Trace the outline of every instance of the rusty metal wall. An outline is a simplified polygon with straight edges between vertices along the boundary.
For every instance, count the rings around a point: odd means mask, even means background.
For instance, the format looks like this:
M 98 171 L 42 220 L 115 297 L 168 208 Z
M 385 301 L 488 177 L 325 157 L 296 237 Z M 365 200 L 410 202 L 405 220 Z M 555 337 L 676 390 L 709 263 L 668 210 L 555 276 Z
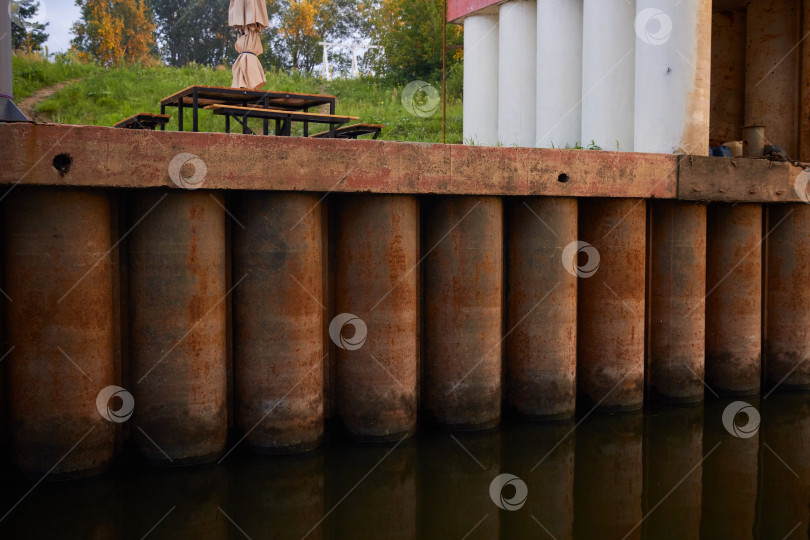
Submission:
M 767 268 L 767 339 L 765 345 L 765 377 L 768 384 L 780 384 L 789 387 L 810 387 L 810 366 L 806 361 L 810 353 L 810 289 L 807 285 L 810 281 L 810 204 L 786 204 L 782 205 L 770 205 L 769 210 Z
M 205 191 L 145 190 L 133 194 L 129 215 L 133 225 L 129 247 L 130 274 L 129 292 L 132 391 L 135 401 L 133 437 L 139 453 L 146 461 L 162 465 L 176 465 L 210 461 L 219 456 L 225 445 L 227 428 L 226 333 L 225 211 L 220 196 Z
M 704 377 L 705 344 L 706 244 L 706 204 L 675 201 L 656 201 L 651 203 L 652 220 L 651 233 L 650 306 L 650 344 L 648 370 L 649 387 L 655 396 L 666 401 L 699 401 L 703 399 L 704 389 L 702 381 Z
M 499 197 L 439 197 L 425 202 L 423 258 L 424 284 L 424 328 L 425 350 L 422 397 L 424 410 L 441 425 L 451 428 L 482 428 L 496 425 L 500 421 L 502 357 L 501 353 L 503 270 L 503 203 Z
M 706 346 L 706 382 L 716 393 L 755 394 L 760 390 L 762 267 L 761 247 L 762 237 L 762 204 L 726 204 L 710 204 L 708 214 L 707 251 Z
M 415 432 L 417 419 L 418 349 L 417 336 L 420 317 L 418 311 L 418 265 L 419 205 L 417 199 L 411 196 L 356 195 L 351 197 L 341 197 L 337 205 L 335 311 L 330 324 L 330 338 L 336 345 L 337 374 L 336 382 L 338 413 L 351 434 L 360 440 L 396 440 Z
M 809 39 L 803 39 L 799 46 L 799 56 L 800 83 L 799 95 L 800 99 L 799 112 L 800 116 L 799 131 L 799 152 L 798 159 L 805 162 L 810 162 L 810 43 Z M 810 34 L 810 0 L 802 0 L 800 17 L 801 27 L 799 34 L 803 37 Z
M 738 140 L 742 137 L 740 129 L 745 122 L 746 38 L 746 9 L 715 11 L 712 17 L 712 33 L 711 84 L 710 141 L 717 144 Z
M 234 206 L 233 248 L 233 276 L 238 285 L 234 290 L 234 392 L 236 424 L 241 434 L 246 435 L 246 443 L 258 451 L 288 452 L 306 450 L 318 445 L 323 435 L 323 368 L 324 348 L 322 326 L 326 314 L 322 289 L 322 234 L 321 213 L 317 208 L 319 198 L 316 194 L 259 192 L 239 194 Z
M 745 124 L 765 126 L 765 134 L 769 142 L 782 148 L 791 158 L 796 159 L 798 155 L 799 58 L 801 49 L 796 47 L 801 19 L 800 3 L 796 0 L 761 0 L 748 3 L 745 96 Z
M 579 277 L 578 290 L 577 378 L 579 390 L 591 401 L 607 409 L 637 409 L 642 407 L 644 388 L 645 287 L 646 257 L 646 201 L 642 199 L 582 199 L 579 208 L 579 242 L 584 242 L 593 247 L 581 246 L 578 252 L 587 255 L 587 262 L 580 259 L 574 259 Z M 598 268 L 590 268 L 594 260 L 598 261 Z
M 3 204 L 4 224 L 4 290 L 8 296 L 5 315 L 7 339 L 14 347 L 5 359 L 11 452 L 14 465 L 25 474 L 40 477 L 48 471 L 51 478 L 83 476 L 98 472 L 110 465 L 114 450 L 115 424 L 102 417 L 96 403 L 98 394 L 105 388 L 114 384 L 112 279 L 110 253 L 110 202 L 107 193 L 98 190 L 18 187 L 7 196 Z
M 565 418 L 574 415 L 576 396 L 577 277 L 567 271 L 561 260 L 565 248 L 577 239 L 578 204 L 575 198 L 522 198 L 511 201 L 507 208 L 507 287 L 506 386 L 506 399 L 522 414 L 531 418 Z

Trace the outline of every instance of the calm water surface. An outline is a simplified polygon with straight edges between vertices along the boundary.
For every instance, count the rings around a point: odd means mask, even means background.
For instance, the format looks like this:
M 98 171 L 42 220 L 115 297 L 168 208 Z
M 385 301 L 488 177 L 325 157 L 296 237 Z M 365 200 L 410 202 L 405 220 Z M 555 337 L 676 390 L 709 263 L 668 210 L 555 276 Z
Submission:
M 808 538 L 810 506 L 810 394 L 775 393 L 766 398 L 744 398 L 761 412 L 761 426 L 753 438 L 735 438 L 724 428 L 720 417 L 731 400 L 708 400 L 704 406 L 648 410 L 645 414 L 589 414 L 575 429 L 575 422 L 540 424 L 510 421 L 497 430 L 480 433 L 424 432 L 397 445 L 365 446 L 337 437 L 316 452 L 296 457 L 261 457 L 235 452 L 219 467 L 170 471 L 123 465 L 96 479 L 60 484 L 41 483 L 0 522 L 0 538 L 183 539 L 253 538 L 294 539 L 394 539 L 653 538 L 762 539 Z M 523 506 L 513 511 L 499 509 L 490 496 L 490 483 L 501 473 L 516 475 L 529 490 Z M 33 484 L 3 478 L 1 515 L 6 513 Z M 502 488 L 501 496 L 511 500 L 517 491 L 514 484 Z

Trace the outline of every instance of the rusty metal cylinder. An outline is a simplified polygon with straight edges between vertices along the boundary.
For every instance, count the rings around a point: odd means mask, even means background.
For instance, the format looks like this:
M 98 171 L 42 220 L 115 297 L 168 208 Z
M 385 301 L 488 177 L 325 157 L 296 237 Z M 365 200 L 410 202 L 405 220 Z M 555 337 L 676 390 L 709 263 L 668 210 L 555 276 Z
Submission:
M 319 205 L 317 194 L 252 192 L 239 194 L 234 213 L 238 223 L 233 226 L 233 280 L 242 282 L 234 290 L 234 351 L 235 423 L 250 447 L 261 452 L 291 452 L 311 449 L 319 443 L 323 434 L 323 352 L 322 325 L 324 316 L 322 284 L 322 243 L 321 212 L 311 210 Z
M 607 410 L 634 410 L 642 407 L 644 388 L 644 351 L 646 240 L 646 201 L 636 199 L 584 199 L 580 201 L 579 222 L 579 243 L 566 253 L 562 263 L 573 272 L 579 275 L 578 292 L 578 384 L 581 391 L 592 402 Z
M 654 396 L 662 401 L 683 402 L 703 400 L 704 389 L 705 333 L 706 253 L 706 208 L 705 204 L 663 200 L 652 202 L 650 294 L 650 320 L 649 385 Z
M 226 442 L 227 420 L 226 393 L 226 317 L 225 212 L 221 197 L 205 191 L 173 191 L 142 191 L 134 194 L 128 218 L 134 226 L 129 241 L 130 368 L 135 407 L 132 433 L 139 453 L 146 461 L 161 465 L 178 465 L 208 462 L 219 456 Z
M 767 255 L 767 338 L 765 346 L 765 374 L 768 384 L 789 387 L 810 387 L 810 301 L 810 245 L 810 204 L 776 204 L 769 207 L 769 231 Z
M 573 198 L 529 198 L 514 202 L 508 215 L 508 303 L 506 351 L 506 398 L 521 414 L 531 418 L 566 418 L 574 415 L 576 395 L 576 339 L 577 279 L 561 263 L 563 250 L 577 238 L 577 200 Z
M 424 212 L 424 321 L 425 357 L 423 395 L 423 407 L 439 424 L 451 429 L 480 429 L 497 425 L 500 419 L 501 393 L 503 258 L 503 206 L 500 197 L 441 197 L 431 202 Z
M 110 201 L 104 192 L 80 189 L 16 187 L 4 202 L 4 258 L 6 339 L 13 347 L 5 360 L 10 443 L 13 463 L 25 474 L 39 477 L 48 472 L 49 478 L 85 476 L 104 470 L 113 459 L 115 424 L 103 418 L 97 406 L 97 397 L 104 388 L 114 384 L 113 337 L 113 301 L 112 294 Z
M 709 206 L 707 240 L 706 359 L 706 383 L 716 392 L 730 394 L 754 394 L 760 390 L 761 338 L 762 208 L 760 204 L 714 204 Z
M 335 315 L 330 322 L 330 337 L 337 347 L 337 406 L 339 414 L 351 434 L 361 440 L 396 440 L 413 433 L 416 429 L 417 413 L 418 347 L 417 339 L 419 324 L 418 310 L 417 265 L 419 258 L 419 204 L 414 196 L 352 195 L 341 198 L 338 211 L 335 250 L 336 264 Z

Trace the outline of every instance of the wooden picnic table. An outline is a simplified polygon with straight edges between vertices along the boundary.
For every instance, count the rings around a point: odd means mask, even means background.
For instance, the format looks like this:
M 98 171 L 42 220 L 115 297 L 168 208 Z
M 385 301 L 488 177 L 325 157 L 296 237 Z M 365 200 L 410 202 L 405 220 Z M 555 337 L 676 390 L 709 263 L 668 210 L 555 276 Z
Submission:
M 163 114 L 160 115 L 151 113 L 138 113 L 127 118 L 117 123 L 113 127 L 117 128 L 154 130 L 159 125 L 162 129 L 172 116 Z
M 336 130 L 342 125 L 352 120 L 358 120 L 358 117 L 303 112 L 299 111 L 271 109 L 256 107 L 247 107 L 219 104 L 213 104 L 204 107 L 218 115 L 225 115 L 226 119 L 233 118 L 247 130 L 247 118 L 264 118 L 264 136 L 269 134 L 268 120 L 275 120 L 276 124 L 275 135 L 291 136 L 291 125 L 293 121 L 299 121 L 307 123 L 318 123 L 330 125 L 329 133 L 335 134 Z M 226 123 L 226 132 L 229 132 L 229 123 Z
M 331 95 L 311 94 L 277 91 L 262 91 L 248 90 L 226 87 L 193 85 L 161 100 L 161 114 L 165 114 L 166 107 L 178 107 L 178 125 L 179 131 L 184 131 L 183 118 L 183 110 L 187 107 L 192 108 L 192 131 L 197 132 L 199 128 L 198 123 L 198 111 L 200 107 L 207 107 L 213 105 L 223 105 L 282 110 L 308 112 L 310 108 L 329 104 L 329 114 L 334 115 L 336 107 L 337 98 Z M 308 136 L 308 122 L 304 122 L 304 135 Z M 263 121 L 267 132 L 269 118 Z

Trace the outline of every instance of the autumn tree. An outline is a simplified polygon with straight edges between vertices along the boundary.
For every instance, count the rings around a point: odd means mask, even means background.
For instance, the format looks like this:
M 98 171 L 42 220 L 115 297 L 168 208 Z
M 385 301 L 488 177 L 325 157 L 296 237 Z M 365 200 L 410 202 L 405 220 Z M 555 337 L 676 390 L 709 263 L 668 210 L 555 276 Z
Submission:
M 362 4 L 359 0 L 281 0 L 278 11 L 276 35 L 271 41 L 271 47 L 281 55 L 286 67 L 310 73 L 321 61 L 322 48 L 318 42 L 344 40 L 354 37 L 362 22 L 359 9 Z
M 49 37 L 45 30 L 49 23 L 42 24 L 35 21 L 41 4 L 35 0 L 18 0 L 9 3 L 9 12 L 11 16 L 12 23 L 11 27 L 12 45 L 13 49 L 21 49 L 30 52 L 40 50 L 42 46 Z
M 370 11 L 371 31 L 373 41 L 384 48 L 384 54 L 378 54 L 377 70 L 403 82 L 418 79 L 433 81 L 441 79 L 442 61 L 442 46 L 443 0 L 377 0 L 372 3 Z M 447 28 L 447 45 L 459 45 L 463 43 L 463 34 L 460 26 L 449 24 Z M 447 53 L 448 71 L 460 70 L 461 52 L 455 51 Z
M 154 35 L 155 25 L 152 11 L 146 0 L 76 0 L 76 5 L 81 8 L 81 18 L 73 27 L 74 38 L 72 43 L 80 51 L 87 54 L 104 66 L 108 66 L 125 62 L 134 62 L 146 60 L 155 52 L 156 47 Z

